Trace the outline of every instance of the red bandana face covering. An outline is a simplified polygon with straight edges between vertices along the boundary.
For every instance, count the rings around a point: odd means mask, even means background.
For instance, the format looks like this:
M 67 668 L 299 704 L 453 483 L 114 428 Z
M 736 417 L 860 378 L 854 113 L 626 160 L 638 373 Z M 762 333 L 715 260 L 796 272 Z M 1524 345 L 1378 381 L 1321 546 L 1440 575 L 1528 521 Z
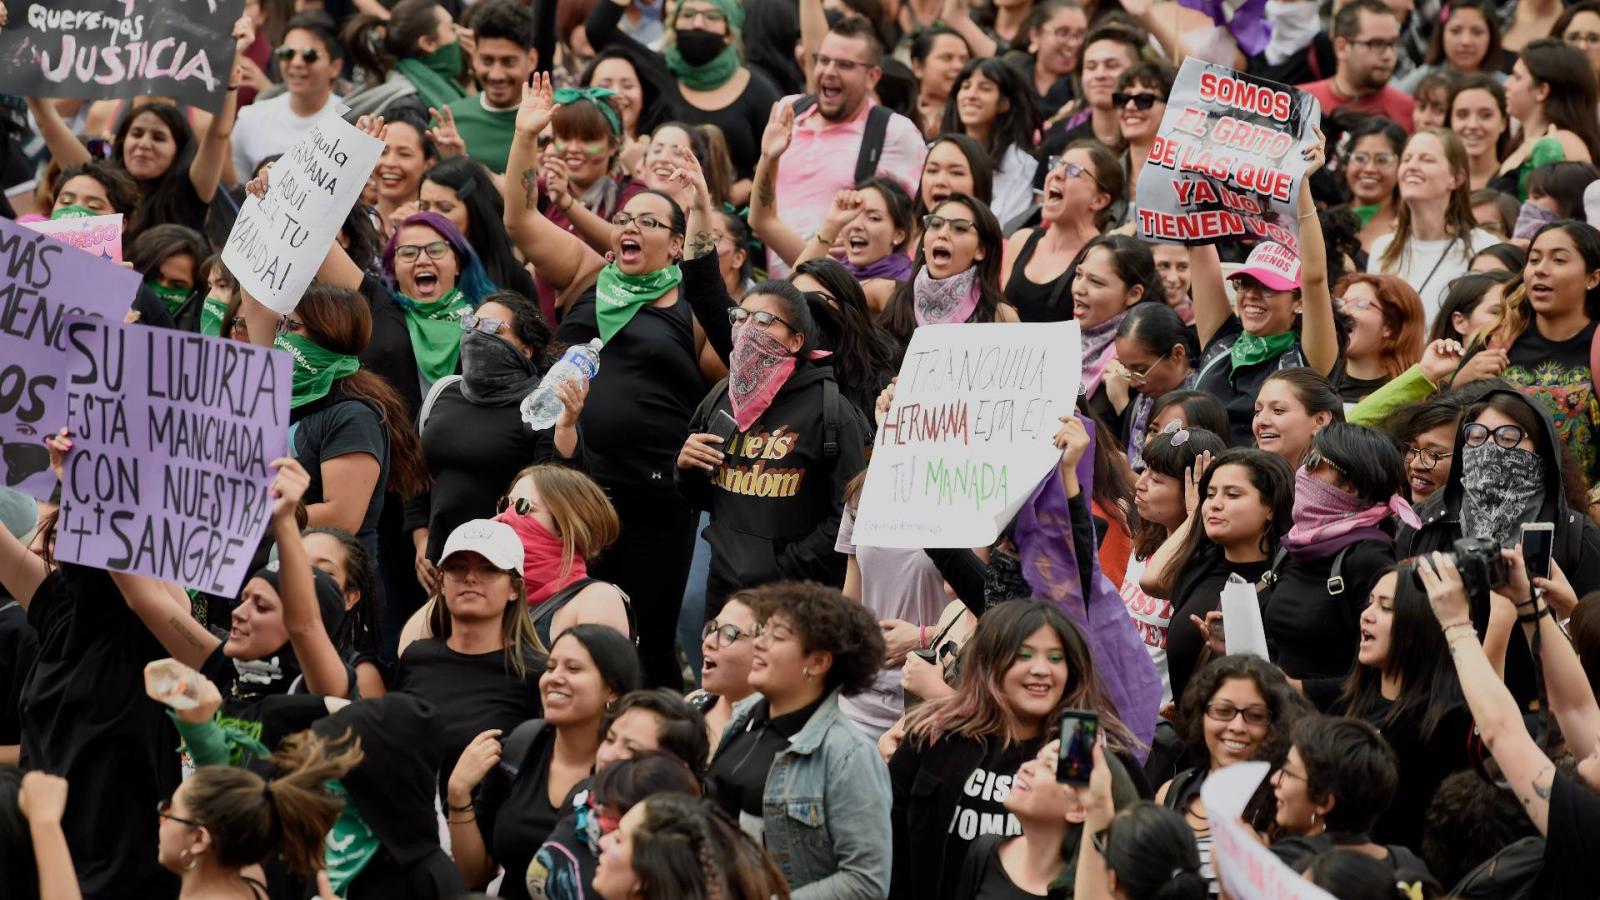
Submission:
M 731 354 L 728 388 L 733 415 L 741 431 L 747 431 L 766 410 L 796 368 L 796 359 L 782 342 L 752 323 L 735 329 Z
M 524 549 L 524 577 L 528 605 L 536 605 L 566 587 L 586 577 L 586 560 L 574 554 L 567 577 L 561 577 L 564 551 L 563 541 L 551 532 L 533 516 L 519 514 L 513 509 L 507 509 L 495 518 L 510 525 L 520 539 Z

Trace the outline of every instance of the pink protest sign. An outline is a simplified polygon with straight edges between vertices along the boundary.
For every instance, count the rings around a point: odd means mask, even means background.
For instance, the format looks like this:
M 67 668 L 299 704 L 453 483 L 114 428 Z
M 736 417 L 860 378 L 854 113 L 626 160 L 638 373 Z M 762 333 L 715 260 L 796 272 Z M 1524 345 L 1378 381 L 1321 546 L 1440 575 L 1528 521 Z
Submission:
M 123 214 L 116 214 L 76 218 L 67 218 L 27 223 L 27 227 L 40 233 L 49 235 L 61 241 L 107 261 L 119 263 L 123 261 L 122 248 Z

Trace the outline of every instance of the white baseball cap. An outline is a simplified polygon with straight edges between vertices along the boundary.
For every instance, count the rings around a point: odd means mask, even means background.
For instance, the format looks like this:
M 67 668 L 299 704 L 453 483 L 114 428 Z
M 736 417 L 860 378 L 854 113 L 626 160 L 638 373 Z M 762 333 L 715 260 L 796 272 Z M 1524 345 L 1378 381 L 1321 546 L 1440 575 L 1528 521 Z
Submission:
M 473 552 L 479 554 L 497 568 L 517 574 L 523 573 L 524 548 L 514 529 L 502 522 L 490 519 L 475 519 L 462 524 L 452 531 L 441 554 L 440 565 L 458 552 Z

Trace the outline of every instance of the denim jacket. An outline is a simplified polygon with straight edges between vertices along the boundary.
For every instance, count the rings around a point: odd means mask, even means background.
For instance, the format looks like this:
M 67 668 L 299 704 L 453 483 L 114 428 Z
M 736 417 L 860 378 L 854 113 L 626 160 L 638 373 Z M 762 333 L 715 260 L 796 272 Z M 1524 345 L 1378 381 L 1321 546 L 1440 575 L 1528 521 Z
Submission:
M 890 822 L 891 793 L 887 768 L 870 739 L 839 712 L 837 690 L 824 701 L 784 750 L 775 755 L 766 783 L 763 816 L 765 845 L 791 887 L 793 900 L 884 900 L 889 893 L 892 836 Z M 758 692 L 736 706 L 721 743 L 748 725 L 754 712 L 767 702 Z

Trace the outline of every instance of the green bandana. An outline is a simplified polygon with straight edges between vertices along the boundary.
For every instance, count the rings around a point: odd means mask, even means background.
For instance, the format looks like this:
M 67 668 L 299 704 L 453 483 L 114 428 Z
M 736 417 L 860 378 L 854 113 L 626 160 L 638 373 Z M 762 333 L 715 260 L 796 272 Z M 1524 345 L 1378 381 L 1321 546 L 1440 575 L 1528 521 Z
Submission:
M 658 300 L 667 292 L 677 287 L 683 279 L 681 270 L 675 264 L 641 275 L 629 275 L 622 272 L 614 262 L 601 269 L 596 284 L 596 318 L 602 344 L 609 344 L 611 337 L 628 324 L 639 309 Z
M 1358 218 L 1360 227 L 1364 228 L 1370 223 L 1380 209 L 1379 205 L 1374 204 L 1369 206 L 1353 206 L 1352 210 Z
M 150 281 L 145 284 L 161 299 L 169 312 L 175 315 L 192 293 L 192 289 L 177 287 L 169 287 L 156 282 Z
M 94 217 L 102 214 L 83 206 L 74 204 L 62 207 L 51 214 L 51 220 L 72 219 Z
M 335 380 L 352 375 L 360 369 L 359 360 L 354 356 L 337 353 L 324 348 L 302 335 L 287 333 L 276 335 L 274 348 L 287 352 L 291 358 L 292 389 L 290 407 L 294 409 L 319 400 L 326 396 Z
M 201 335 L 223 336 L 224 318 L 228 303 L 216 297 L 206 296 L 203 301 L 200 312 L 199 326 Z
M 1230 353 L 1231 368 L 1230 374 L 1245 366 L 1254 365 L 1274 359 L 1294 345 L 1297 339 L 1293 332 L 1287 332 L 1267 337 L 1260 337 L 1246 332 L 1240 336 L 1232 346 Z
M 467 95 L 459 82 L 463 67 L 463 53 L 459 41 L 439 48 L 433 52 L 424 56 L 399 60 L 395 67 L 416 87 L 418 95 L 428 107 L 440 108 Z
M 670 72 L 682 86 L 699 91 L 710 91 L 722 86 L 735 76 L 741 64 L 736 50 L 731 43 L 709 62 L 701 66 L 693 66 L 684 59 L 676 46 L 668 45 L 663 54 Z
M 462 332 L 459 322 L 461 316 L 471 312 L 471 306 L 464 298 L 459 288 L 454 288 L 441 299 L 431 302 L 420 302 L 403 294 L 399 295 L 406 317 L 406 324 L 421 374 L 430 384 L 455 373 L 459 362 Z
M 602 87 L 575 88 L 564 87 L 555 90 L 553 94 L 554 103 L 565 106 L 573 104 L 581 100 L 587 100 L 594 104 L 602 114 L 614 134 L 620 137 L 623 133 L 623 129 L 618 111 L 610 104 L 605 102 L 605 98 L 616 96 L 616 91 Z

